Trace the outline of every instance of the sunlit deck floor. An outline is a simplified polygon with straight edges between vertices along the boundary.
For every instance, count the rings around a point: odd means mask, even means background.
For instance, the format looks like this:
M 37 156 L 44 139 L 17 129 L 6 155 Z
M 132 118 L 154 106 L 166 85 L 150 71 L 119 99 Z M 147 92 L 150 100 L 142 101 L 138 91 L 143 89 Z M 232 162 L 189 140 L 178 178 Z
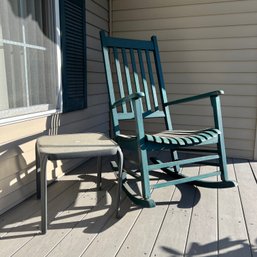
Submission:
M 124 196 L 121 207 L 123 216 L 119 221 L 115 217 L 116 184 L 109 165 L 105 165 L 102 191 L 96 192 L 95 159 L 87 163 L 48 187 L 48 215 L 50 223 L 47 235 L 39 235 L 40 213 L 40 203 L 34 196 L 0 217 L 0 257 L 11 256 L 35 257 L 46 256 L 87 256 L 91 257 L 126 256 L 140 257 L 145 256 L 211 256 L 252 257 L 257 256 L 257 163 L 240 160 L 233 160 L 229 165 L 229 175 L 231 179 L 238 181 L 239 187 L 230 189 L 211 189 L 199 188 L 188 185 L 173 186 L 155 190 L 152 195 L 158 206 L 150 209 L 142 209 L 135 206 Z M 194 174 L 205 172 L 214 168 L 203 166 L 185 168 L 182 172 Z M 158 183 L 157 179 L 153 178 L 153 183 Z

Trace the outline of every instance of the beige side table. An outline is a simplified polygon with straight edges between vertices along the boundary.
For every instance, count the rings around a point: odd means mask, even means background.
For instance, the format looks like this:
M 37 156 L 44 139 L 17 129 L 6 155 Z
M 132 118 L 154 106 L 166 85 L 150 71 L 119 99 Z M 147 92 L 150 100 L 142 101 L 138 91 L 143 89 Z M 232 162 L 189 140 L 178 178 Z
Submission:
M 48 160 L 59 160 L 77 158 L 98 157 L 97 166 L 97 171 L 98 175 L 97 184 L 99 190 L 101 187 L 101 157 L 103 156 L 118 155 L 118 172 L 117 207 L 117 214 L 118 216 L 120 202 L 123 161 L 123 154 L 118 144 L 103 134 L 99 133 L 82 133 L 80 134 L 70 134 L 47 136 L 40 137 L 36 143 L 36 172 L 37 194 L 37 198 L 41 200 L 41 230 L 44 235 L 47 231 L 47 185 L 46 166 Z

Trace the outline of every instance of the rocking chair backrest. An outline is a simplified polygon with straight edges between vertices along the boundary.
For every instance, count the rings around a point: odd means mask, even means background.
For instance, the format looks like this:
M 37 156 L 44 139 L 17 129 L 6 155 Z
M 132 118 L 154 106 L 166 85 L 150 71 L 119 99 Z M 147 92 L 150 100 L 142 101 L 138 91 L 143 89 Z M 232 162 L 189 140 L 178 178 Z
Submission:
M 118 100 L 133 93 L 143 92 L 146 95 L 142 101 L 143 117 L 146 118 L 165 118 L 166 129 L 172 129 L 172 126 L 170 118 L 169 107 L 165 107 L 164 104 L 168 101 L 163 78 L 157 41 L 156 37 L 153 35 L 150 41 L 149 41 L 115 38 L 106 36 L 104 31 L 100 31 L 104 62 L 111 106 Z M 133 110 L 132 105 L 123 103 L 120 108 L 112 108 L 112 115 L 115 134 L 120 134 L 119 120 L 127 120 L 134 119 L 135 116 Z

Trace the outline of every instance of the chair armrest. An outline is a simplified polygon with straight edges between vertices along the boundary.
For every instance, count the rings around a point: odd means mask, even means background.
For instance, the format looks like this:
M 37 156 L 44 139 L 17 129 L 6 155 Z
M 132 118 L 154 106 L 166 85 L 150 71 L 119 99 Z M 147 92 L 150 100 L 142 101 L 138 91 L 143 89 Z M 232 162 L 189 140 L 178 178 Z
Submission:
M 185 98 L 176 100 L 175 101 L 171 101 L 164 104 L 164 106 L 174 105 L 176 104 L 188 102 L 197 100 L 205 98 L 219 96 L 219 95 L 223 95 L 224 93 L 224 91 L 222 90 L 216 90 L 218 91 L 214 91 L 198 95 L 197 95 L 190 97 Z
M 137 92 L 139 93 L 134 93 L 120 99 L 115 102 L 110 106 L 113 108 L 114 108 L 118 106 L 124 104 L 122 103 L 128 102 L 134 100 L 136 100 L 145 96 L 146 95 L 142 92 Z

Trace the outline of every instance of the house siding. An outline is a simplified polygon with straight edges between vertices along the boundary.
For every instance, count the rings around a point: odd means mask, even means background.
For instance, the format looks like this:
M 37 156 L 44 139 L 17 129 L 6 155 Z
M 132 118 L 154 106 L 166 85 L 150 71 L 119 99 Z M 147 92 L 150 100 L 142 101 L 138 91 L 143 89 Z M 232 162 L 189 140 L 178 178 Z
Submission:
M 257 91 L 257 1 L 205 0 L 164 0 L 156 1 L 152 0 L 138 1 L 112 0 L 112 32 L 114 36 L 142 39 L 147 39 L 153 34 L 157 35 L 167 90 L 169 99 L 171 100 L 223 88 L 226 94 L 222 97 L 223 117 L 226 145 L 228 156 L 252 159 L 257 158 L 256 147 Z M 211 110 L 208 101 L 198 101 L 172 108 L 173 122 L 175 128 L 188 129 L 197 129 L 203 126 L 208 126 L 212 124 Z M 162 124 L 149 122 L 146 128 L 150 131 L 156 131 Z
M 87 26 L 86 30 L 87 36 L 87 89 L 88 107 L 84 110 L 63 114 L 56 114 L 49 117 L 43 117 L 0 127 L 0 207 L 0 214 L 14 206 L 33 194 L 36 188 L 35 177 L 35 142 L 38 137 L 42 135 L 68 133 L 93 132 L 102 132 L 108 134 L 109 130 L 108 99 L 103 67 L 99 36 L 99 30 L 104 29 L 108 31 L 109 16 L 108 7 L 108 0 L 101 1 L 97 0 L 86 0 L 86 16 Z M 66 161 L 48 162 L 48 179 L 51 180 L 74 168 L 84 160 L 70 160 Z

